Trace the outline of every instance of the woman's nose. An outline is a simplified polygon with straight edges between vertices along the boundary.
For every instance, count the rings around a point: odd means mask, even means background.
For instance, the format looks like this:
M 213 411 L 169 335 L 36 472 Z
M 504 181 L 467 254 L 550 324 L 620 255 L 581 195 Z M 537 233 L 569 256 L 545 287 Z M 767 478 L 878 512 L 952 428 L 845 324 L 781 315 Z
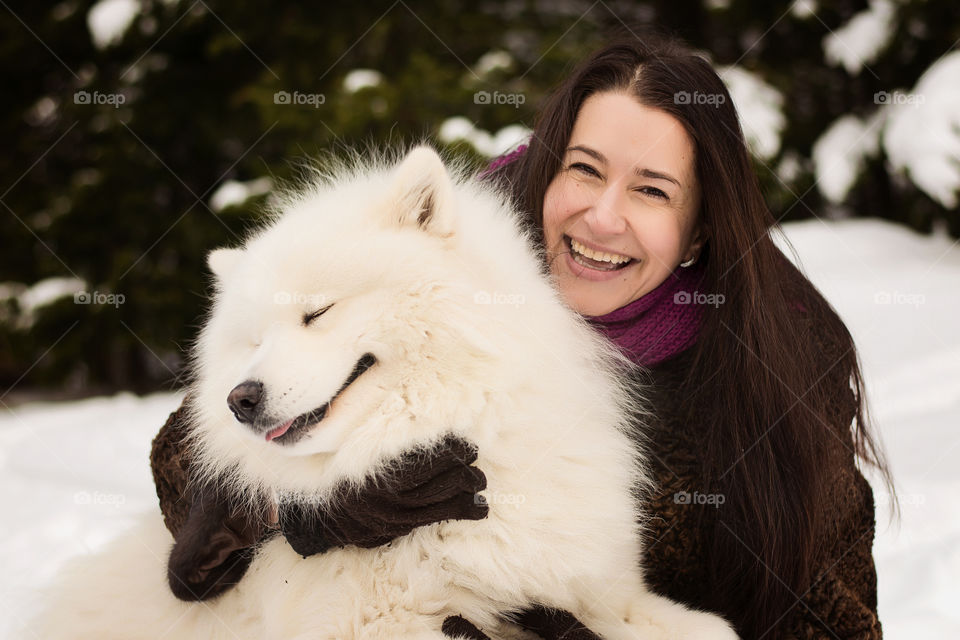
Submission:
M 612 235 L 624 232 L 627 227 L 625 218 L 622 213 L 624 205 L 621 198 L 620 190 L 611 185 L 603 190 L 587 212 L 584 218 L 593 233 L 599 235 Z

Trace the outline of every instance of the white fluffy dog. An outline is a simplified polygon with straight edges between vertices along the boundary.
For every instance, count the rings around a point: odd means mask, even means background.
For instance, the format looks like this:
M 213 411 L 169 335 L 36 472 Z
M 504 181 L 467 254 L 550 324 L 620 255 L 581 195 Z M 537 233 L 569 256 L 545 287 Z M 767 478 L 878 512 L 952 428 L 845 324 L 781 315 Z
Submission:
M 440 639 L 444 617 L 460 614 L 496 638 L 512 634 L 498 616 L 536 603 L 569 611 L 603 638 L 735 638 L 730 626 L 718 616 L 692 610 L 647 591 L 642 575 L 637 488 L 645 485 L 636 416 L 640 411 L 629 365 L 608 342 L 562 304 L 505 195 L 457 170 L 448 170 L 433 150 L 419 146 L 398 163 L 357 161 L 282 199 L 272 220 L 238 248 L 213 251 L 208 259 L 218 290 L 194 353 L 196 380 L 191 389 L 194 445 L 202 473 L 252 497 L 265 491 L 279 498 L 323 502 L 339 480 L 359 482 L 411 447 L 429 446 L 451 432 L 479 446 L 478 466 L 486 475 L 489 516 L 480 521 L 448 521 L 426 526 L 377 549 L 340 548 L 304 559 L 279 535 L 262 544 L 238 586 L 209 602 L 187 603 L 173 598 L 165 581 L 165 560 L 172 541 L 157 513 L 96 558 L 82 558 L 60 579 L 60 592 L 44 615 L 43 638 L 183 638 Z M 242 425 L 228 407 L 228 394 L 247 380 L 262 385 L 257 421 Z

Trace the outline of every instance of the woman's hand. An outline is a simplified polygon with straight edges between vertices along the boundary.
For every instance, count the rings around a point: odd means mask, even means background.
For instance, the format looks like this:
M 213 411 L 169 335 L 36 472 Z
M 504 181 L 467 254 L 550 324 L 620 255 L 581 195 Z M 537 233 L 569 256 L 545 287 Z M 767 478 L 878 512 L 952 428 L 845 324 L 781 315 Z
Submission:
M 519 625 L 527 631 L 533 633 L 546 640 L 603 640 L 588 629 L 569 612 L 537 606 L 522 611 L 518 616 L 511 616 L 509 620 Z M 461 616 L 451 616 L 446 618 L 442 626 L 443 634 L 451 638 L 465 638 L 471 640 L 491 640 L 487 635 Z
M 483 519 L 489 508 L 475 495 L 487 485 L 484 474 L 471 464 L 477 460 L 476 447 L 459 437 L 449 434 L 433 448 L 413 450 L 388 463 L 386 472 L 352 489 L 346 483 L 335 489 L 335 498 L 322 510 L 308 510 L 301 505 L 284 504 L 279 511 L 280 528 L 293 548 L 305 557 L 334 547 L 352 545 L 368 548 L 380 546 L 421 526 L 449 519 Z M 276 532 L 269 526 L 270 506 L 265 503 L 261 513 L 250 513 L 232 502 L 231 495 L 192 483 L 192 455 L 183 442 L 188 429 L 182 409 L 172 414 L 153 442 L 151 464 L 165 522 L 176 540 L 168 565 L 168 577 L 174 594 L 185 600 L 204 600 L 218 595 L 238 582 L 251 562 L 254 545 Z
M 484 474 L 471 464 L 477 460 L 477 447 L 457 436 L 449 435 L 433 448 L 407 452 L 389 465 L 386 474 L 367 480 L 358 490 L 344 483 L 335 490 L 333 499 L 322 509 L 295 503 L 283 504 L 280 508 L 280 528 L 294 550 L 306 557 L 332 548 L 353 545 L 365 548 L 377 547 L 409 533 L 418 527 L 446 520 L 478 520 L 487 516 L 488 507 L 476 494 L 487 486 Z
M 168 586 L 177 598 L 187 601 L 202 601 L 216 596 L 238 583 L 251 563 L 255 545 L 271 533 L 264 525 L 266 513 L 253 516 L 224 496 L 219 495 L 214 487 L 207 485 L 197 488 L 193 493 L 193 500 L 185 521 L 178 531 L 167 564 Z

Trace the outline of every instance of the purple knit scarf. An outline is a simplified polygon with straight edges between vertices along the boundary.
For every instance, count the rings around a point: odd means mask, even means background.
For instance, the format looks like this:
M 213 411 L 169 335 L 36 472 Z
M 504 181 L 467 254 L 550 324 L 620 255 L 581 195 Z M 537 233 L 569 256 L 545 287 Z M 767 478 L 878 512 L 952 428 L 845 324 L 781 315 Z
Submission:
M 697 290 L 705 273 L 704 267 L 697 264 L 687 268 L 679 267 L 658 287 L 623 307 L 601 316 L 586 316 L 587 320 L 613 342 L 633 361 L 644 366 L 653 366 L 682 352 L 694 343 L 699 332 L 703 311 L 703 301 L 699 299 L 703 294 Z
M 521 144 L 514 150 L 497 157 L 492 160 L 485 170 L 480 173 L 478 177 L 484 179 L 500 168 L 520 158 L 528 148 L 528 144 Z

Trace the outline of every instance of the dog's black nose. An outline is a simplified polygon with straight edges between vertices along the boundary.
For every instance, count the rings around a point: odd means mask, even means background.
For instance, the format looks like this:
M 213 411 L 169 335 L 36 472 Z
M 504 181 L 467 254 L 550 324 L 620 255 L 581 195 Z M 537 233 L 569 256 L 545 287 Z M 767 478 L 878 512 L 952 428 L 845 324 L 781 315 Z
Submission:
M 260 401 L 263 395 L 263 386 L 260 382 L 248 380 L 236 386 L 229 394 L 227 400 L 229 407 L 239 422 L 247 424 L 251 424 L 260 412 Z

